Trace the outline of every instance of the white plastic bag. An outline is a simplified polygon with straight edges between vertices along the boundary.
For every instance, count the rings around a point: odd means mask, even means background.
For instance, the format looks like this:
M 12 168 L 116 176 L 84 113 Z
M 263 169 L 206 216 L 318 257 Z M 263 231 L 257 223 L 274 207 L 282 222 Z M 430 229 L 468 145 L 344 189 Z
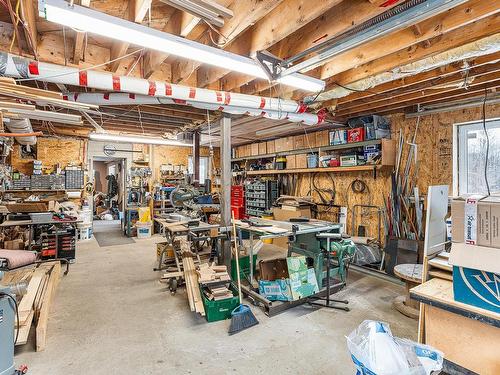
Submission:
M 388 324 L 376 321 L 365 320 L 360 326 L 347 337 L 347 345 L 354 363 L 357 369 L 357 374 L 362 375 L 430 375 L 432 371 L 439 371 L 442 367 L 443 357 L 442 353 L 431 347 L 414 342 L 410 340 L 397 338 L 393 336 Z

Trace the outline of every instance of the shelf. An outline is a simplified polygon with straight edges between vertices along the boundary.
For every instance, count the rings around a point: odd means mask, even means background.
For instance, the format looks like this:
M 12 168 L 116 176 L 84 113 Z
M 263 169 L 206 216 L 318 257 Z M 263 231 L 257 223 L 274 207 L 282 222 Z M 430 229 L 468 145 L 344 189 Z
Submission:
M 264 175 L 287 174 L 310 173 L 322 172 L 335 173 L 353 172 L 364 171 L 368 171 L 376 173 L 376 171 L 381 169 L 385 167 L 390 167 L 392 166 L 374 165 L 362 165 L 364 166 L 342 167 L 334 167 L 314 168 L 296 169 L 274 170 L 246 171 L 246 175 Z
M 375 139 L 377 140 L 372 140 L 360 142 L 343 144 L 337 145 L 329 145 L 317 147 L 286 151 L 267 154 L 253 156 L 234 158 L 230 160 L 233 162 L 248 160 L 253 160 L 269 158 L 273 158 L 278 156 L 282 156 L 302 154 L 306 154 L 311 152 L 326 151 L 332 151 L 346 149 L 355 148 L 372 145 L 377 145 L 382 143 L 382 139 Z

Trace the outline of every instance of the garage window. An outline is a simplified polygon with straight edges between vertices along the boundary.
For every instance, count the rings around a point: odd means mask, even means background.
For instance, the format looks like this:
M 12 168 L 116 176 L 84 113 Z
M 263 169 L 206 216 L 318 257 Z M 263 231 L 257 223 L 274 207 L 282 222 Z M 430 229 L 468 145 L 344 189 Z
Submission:
M 208 157 L 200 157 L 200 177 L 199 175 L 200 180 L 200 184 L 203 185 L 205 181 L 208 177 L 208 173 L 209 159 Z M 188 173 L 190 174 L 194 174 L 193 164 L 193 160 L 192 156 L 188 156 Z
M 455 128 L 456 136 L 456 145 L 454 155 L 454 175 L 455 193 L 461 194 L 488 194 L 485 177 L 485 167 L 488 139 L 489 137 L 489 146 L 487 172 L 487 176 L 491 194 L 500 194 L 500 161 L 500 119 L 486 120 L 487 137 L 486 135 L 482 121 L 463 124 L 456 124 Z

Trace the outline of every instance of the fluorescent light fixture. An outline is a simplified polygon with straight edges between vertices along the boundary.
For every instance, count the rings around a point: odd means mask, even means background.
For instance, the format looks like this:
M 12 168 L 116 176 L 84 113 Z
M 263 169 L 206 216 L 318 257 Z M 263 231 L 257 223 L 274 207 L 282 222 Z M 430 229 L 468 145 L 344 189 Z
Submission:
M 151 144 L 158 145 L 165 145 L 187 147 L 193 147 L 193 145 L 174 140 L 170 140 L 166 139 L 149 137 L 137 136 L 133 136 L 113 134 L 107 133 L 90 133 L 89 138 L 92 140 L 104 141 L 126 143 Z
M 71 4 L 63 0 L 42 0 L 44 5 L 40 10 L 40 16 L 45 18 L 49 21 L 83 31 L 122 41 L 154 50 L 216 66 L 225 69 L 242 73 L 260 78 L 267 79 L 267 75 L 259 65 L 250 58 L 225 51 L 151 28 L 129 21 L 115 17 L 84 7 Z M 325 86 L 325 81 L 297 73 L 282 78 L 281 83 L 307 91 L 315 92 L 322 91 Z

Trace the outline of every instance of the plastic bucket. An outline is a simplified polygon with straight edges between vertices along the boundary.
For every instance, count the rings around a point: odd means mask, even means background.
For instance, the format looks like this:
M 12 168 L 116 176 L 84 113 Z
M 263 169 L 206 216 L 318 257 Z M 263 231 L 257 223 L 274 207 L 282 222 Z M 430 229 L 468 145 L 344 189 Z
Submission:
M 318 166 L 318 155 L 316 154 L 308 154 L 307 157 L 307 162 L 308 168 L 317 168 Z
M 137 233 L 137 238 L 141 239 L 142 238 L 150 238 L 151 236 L 152 227 L 151 222 L 144 222 L 146 223 L 140 222 L 136 222 L 135 227 L 136 225 Z

